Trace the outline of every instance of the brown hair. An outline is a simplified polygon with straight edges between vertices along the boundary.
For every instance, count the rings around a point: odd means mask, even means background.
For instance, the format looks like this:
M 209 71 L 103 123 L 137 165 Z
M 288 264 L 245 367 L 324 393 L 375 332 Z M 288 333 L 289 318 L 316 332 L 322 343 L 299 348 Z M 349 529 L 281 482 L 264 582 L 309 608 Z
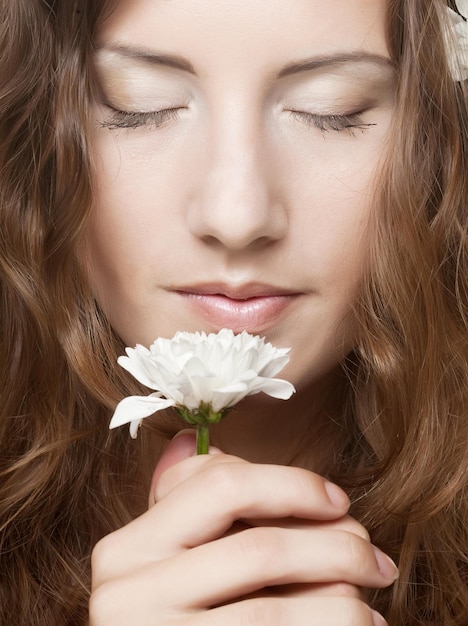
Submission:
M 468 121 L 464 86 L 453 81 L 448 71 L 439 19 L 446 18 L 438 2 L 389 2 L 390 46 L 399 71 L 398 95 L 388 157 L 383 167 L 371 242 L 368 278 L 357 310 L 362 329 L 351 368 L 354 374 L 352 422 L 357 425 L 353 454 L 356 470 L 352 486 L 356 502 L 353 513 L 367 526 L 374 540 L 399 562 L 400 579 L 393 589 L 382 593 L 376 601 L 392 625 L 427 624 L 461 625 L 468 623 L 468 260 Z
M 0 47 L 0 345 L 0 623 L 61 625 L 86 624 L 89 589 L 89 557 L 96 540 L 143 512 L 147 499 L 141 488 L 148 471 L 140 462 L 162 438 L 149 429 L 134 443 L 124 428 L 108 433 L 108 418 L 118 399 L 131 391 L 114 364 L 123 347 L 96 305 L 77 262 L 93 193 L 91 160 L 88 153 L 89 105 L 93 89 L 91 56 L 94 34 L 110 3 L 104 0 L 18 0 L 1 2 Z M 353 493 L 353 513 L 370 531 L 374 541 L 398 560 L 402 576 L 393 589 L 377 593 L 374 602 L 394 626 L 426 625 L 465 626 L 468 621 L 468 414 L 467 243 L 468 115 L 464 87 L 451 79 L 444 53 L 441 23 L 444 8 L 438 0 L 389 0 L 389 41 L 399 78 L 397 103 L 388 157 L 382 168 L 367 279 L 356 311 L 361 326 L 356 349 L 346 364 L 350 385 L 344 413 L 349 440 L 334 478 Z

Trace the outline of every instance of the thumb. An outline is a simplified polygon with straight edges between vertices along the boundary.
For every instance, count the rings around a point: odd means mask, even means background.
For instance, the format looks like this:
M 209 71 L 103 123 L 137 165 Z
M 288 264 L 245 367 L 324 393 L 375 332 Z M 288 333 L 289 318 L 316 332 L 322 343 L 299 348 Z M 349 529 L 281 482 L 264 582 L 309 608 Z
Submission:
M 164 471 L 173 465 L 181 461 L 194 455 L 196 451 L 196 431 L 187 429 L 179 431 L 169 443 L 164 451 L 157 464 L 153 473 L 149 495 L 148 505 L 150 509 L 155 503 L 155 492 L 156 484 L 159 478 Z
M 196 456 L 196 430 L 183 429 L 176 434 L 164 451 L 157 464 L 152 477 L 149 498 L 149 507 L 153 506 L 155 502 L 156 485 L 161 475 L 168 469 L 174 465 L 190 457 Z M 210 446 L 209 450 L 210 454 L 218 454 L 222 452 L 214 447 Z
M 152 488 L 162 473 L 171 466 L 178 462 L 195 455 L 196 451 L 196 434 L 195 430 L 190 430 L 186 429 L 177 433 L 168 445 L 157 463 L 152 479 Z

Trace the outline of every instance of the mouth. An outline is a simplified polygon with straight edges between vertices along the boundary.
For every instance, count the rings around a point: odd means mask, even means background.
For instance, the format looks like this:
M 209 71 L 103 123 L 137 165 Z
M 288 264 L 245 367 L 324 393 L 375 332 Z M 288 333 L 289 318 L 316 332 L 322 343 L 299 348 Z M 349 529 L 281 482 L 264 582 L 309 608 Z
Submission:
M 209 284 L 186 287 L 174 290 L 176 294 L 180 297 L 193 314 L 199 316 L 214 329 L 226 327 L 231 329 L 235 332 L 246 330 L 252 333 L 259 333 L 265 331 L 279 320 L 290 306 L 300 297 L 302 293 L 258 283 L 252 283 L 244 285 L 236 286 L 221 284 Z

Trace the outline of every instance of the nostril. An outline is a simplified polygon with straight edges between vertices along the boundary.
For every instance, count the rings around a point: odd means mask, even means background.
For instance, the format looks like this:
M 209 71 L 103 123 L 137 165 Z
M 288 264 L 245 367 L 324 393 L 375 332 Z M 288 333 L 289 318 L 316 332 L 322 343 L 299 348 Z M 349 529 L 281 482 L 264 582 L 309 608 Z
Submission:
M 187 226 L 194 236 L 213 248 L 222 247 L 236 251 L 253 246 L 257 248 L 266 246 L 271 242 L 283 237 L 287 229 L 288 222 L 283 205 L 273 195 L 274 186 L 267 176 L 261 175 L 253 162 L 248 168 L 245 164 L 232 164 L 230 169 L 224 164 L 217 164 L 217 171 L 204 180 L 197 196 L 192 198 L 192 202 L 187 209 Z

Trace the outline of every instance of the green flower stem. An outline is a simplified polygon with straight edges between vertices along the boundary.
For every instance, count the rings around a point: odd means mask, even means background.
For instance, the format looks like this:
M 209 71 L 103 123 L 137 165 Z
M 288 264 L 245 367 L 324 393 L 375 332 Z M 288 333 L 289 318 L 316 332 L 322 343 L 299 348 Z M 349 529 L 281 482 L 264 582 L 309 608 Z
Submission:
M 180 415 L 185 422 L 196 427 L 197 441 L 197 454 L 208 454 L 209 448 L 209 425 L 217 423 L 226 416 L 232 407 L 225 407 L 218 411 L 213 411 L 211 403 L 207 403 L 201 402 L 199 406 L 195 409 L 190 410 L 183 406 L 179 406 L 175 407 L 176 412 Z
M 196 428 L 196 437 L 197 451 L 197 455 L 208 454 L 209 448 L 209 426 L 202 424 L 198 424 Z

